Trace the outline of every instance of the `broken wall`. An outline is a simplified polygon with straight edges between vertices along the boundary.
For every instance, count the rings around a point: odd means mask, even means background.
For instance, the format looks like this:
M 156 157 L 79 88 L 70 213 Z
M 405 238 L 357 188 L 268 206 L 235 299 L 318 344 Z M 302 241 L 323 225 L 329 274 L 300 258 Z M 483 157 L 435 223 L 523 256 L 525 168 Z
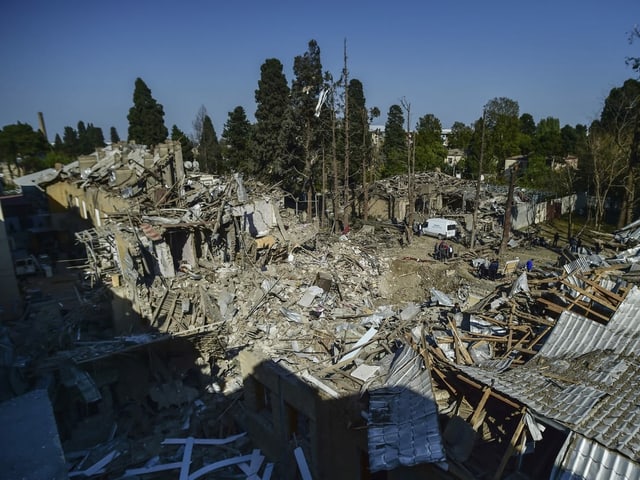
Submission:
M 57 230 L 66 230 L 69 225 L 69 210 L 75 211 L 84 219 L 92 222 L 96 227 L 100 227 L 104 218 L 111 214 L 118 212 L 126 212 L 131 209 L 130 202 L 120 196 L 116 196 L 96 187 L 92 186 L 83 189 L 75 184 L 67 182 L 57 182 L 46 187 L 53 227 Z
M 334 479 L 350 479 L 364 478 L 364 468 L 367 452 L 366 429 L 354 429 L 356 421 L 365 425 L 360 413 L 364 407 L 358 404 L 359 397 L 347 396 L 336 399 L 322 395 L 294 373 L 270 360 L 265 360 L 250 351 L 242 351 L 238 357 L 244 381 L 244 394 L 248 415 L 246 427 L 252 439 L 274 461 L 281 460 L 283 469 L 281 478 L 295 478 L 295 465 L 289 464 L 284 459 L 295 446 L 302 447 L 313 478 Z

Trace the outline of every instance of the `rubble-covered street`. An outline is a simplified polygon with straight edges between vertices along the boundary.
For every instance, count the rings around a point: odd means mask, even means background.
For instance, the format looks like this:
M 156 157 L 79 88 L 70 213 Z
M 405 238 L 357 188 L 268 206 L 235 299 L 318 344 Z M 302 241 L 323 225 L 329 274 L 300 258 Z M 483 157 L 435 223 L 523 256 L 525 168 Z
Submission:
M 1 325 L 3 402 L 0 412 L 9 424 L 22 404 L 36 424 L 28 434 L 51 449 L 34 455 L 52 468 L 49 478 L 248 478 L 328 478 L 639 478 L 640 418 L 634 397 L 639 383 L 637 250 L 605 236 L 597 255 L 592 244 L 572 249 L 564 235 L 554 243 L 550 220 L 515 231 L 505 254 L 497 254 L 502 235 L 501 210 L 506 192 L 488 187 L 481 192 L 479 245 L 469 248 L 474 184 L 433 172 L 416 178 L 421 197 L 416 222 L 442 216 L 456 221 L 461 234 L 449 240 L 411 233 L 394 220 L 406 197 L 401 176 L 381 181 L 372 189 L 370 221 L 354 223 L 348 232 L 331 231 L 332 214 L 308 220 L 302 210 L 285 204 L 286 192 L 239 176 L 218 177 L 188 170 L 178 149 L 169 141 L 152 153 L 128 144 L 108 149 L 40 179 L 61 226 L 74 214 L 91 223 L 69 242 L 81 257 L 57 258 L 52 274 L 21 278 L 22 293 L 31 296 L 22 317 Z M 1 435 L 5 444 L 17 435 L 12 425 Z M 0 464 L 21 479 L 20 464 Z M 443 241 L 450 247 L 447 258 L 435 258 Z M 45 436 L 36 429 L 54 425 Z

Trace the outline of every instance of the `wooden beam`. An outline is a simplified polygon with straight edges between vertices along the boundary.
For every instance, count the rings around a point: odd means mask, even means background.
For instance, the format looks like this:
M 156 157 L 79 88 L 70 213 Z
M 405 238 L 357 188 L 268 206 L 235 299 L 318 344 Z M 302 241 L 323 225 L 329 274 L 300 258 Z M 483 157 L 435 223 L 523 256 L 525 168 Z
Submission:
M 522 405 L 513 401 L 506 397 L 489 389 L 490 395 L 500 401 L 516 409 L 521 409 Z M 458 373 L 456 376 L 458 379 L 479 390 L 483 390 L 485 386 L 473 380 L 472 380 L 461 373 Z
M 624 297 L 613 292 L 603 287 L 595 281 L 587 278 L 581 277 L 581 280 L 590 286 L 597 290 L 605 296 L 618 303 L 621 303 L 624 299 Z
M 473 365 L 474 362 L 459 336 L 456 325 L 453 323 L 451 319 L 447 319 L 455 341 L 456 352 L 459 352 L 462 359 L 467 365 Z
M 514 451 L 518 443 L 518 441 L 523 431 L 526 424 L 525 417 L 526 410 L 527 409 L 523 408 L 521 418 L 512 437 L 509 445 L 504 455 L 498 468 L 493 477 L 494 480 L 500 480 L 508 462 Z
M 574 285 L 567 284 L 567 288 L 568 287 L 589 298 L 593 301 L 599 303 L 610 310 L 615 311 L 618 307 L 613 305 L 604 299 L 600 298 L 591 292 Z M 577 303 L 580 299 L 580 294 L 574 301 L 573 303 Z
M 485 406 L 488 399 L 491 393 L 491 388 L 486 386 L 485 386 L 483 390 L 483 394 L 470 420 L 469 421 L 474 431 L 477 431 L 485 417 Z
M 516 309 L 514 313 L 516 317 L 524 319 L 530 322 L 542 325 L 549 326 L 554 326 L 555 322 L 547 319 L 535 316 L 523 311 Z M 541 298 L 543 297 L 539 297 L 538 300 Z M 547 301 L 549 300 L 543 299 Z
M 538 297 L 536 300 L 541 303 L 547 308 L 552 311 L 559 314 L 563 313 L 563 312 L 569 308 L 562 306 L 561 306 L 555 303 L 554 302 L 543 297 Z

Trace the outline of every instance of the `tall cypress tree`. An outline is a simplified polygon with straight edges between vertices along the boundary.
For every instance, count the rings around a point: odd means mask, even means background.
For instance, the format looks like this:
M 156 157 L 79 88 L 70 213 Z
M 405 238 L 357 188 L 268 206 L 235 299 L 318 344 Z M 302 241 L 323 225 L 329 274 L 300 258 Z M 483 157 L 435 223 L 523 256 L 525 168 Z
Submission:
M 231 112 L 229 112 L 227 122 L 224 127 L 222 137 L 224 145 L 223 156 L 226 165 L 232 170 L 247 173 L 252 173 L 255 169 L 252 159 L 251 144 L 251 125 L 246 116 L 245 110 L 242 106 L 238 106 Z
M 151 91 L 140 77 L 135 80 L 135 87 L 133 97 L 133 105 L 130 109 L 127 118 L 129 122 L 128 136 L 128 140 L 149 146 L 150 147 L 165 141 L 168 135 L 168 131 L 164 123 L 164 115 L 163 106 L 156 101 L 151 95 Z
M 110 139 L 112 143 L 116 143 L 120 142 L 120 138 L 117 131 L 115 127 L 112 126 L 110 129 Z
M 266 179 L 273 180 L 285 173 L 284 163 L 286 148 L 286 137 L 285 128 L 290 107 L 289 98 L 290 91 L 283 70 L 283 65 L 278 59 L 272 58 L 266 60 L 261 67 L 261 74 L 255 94 L 255 99 L 257 107 L 255 114 L 256 121 L 254 135 L 255 155 L 257 166 L 257 173 Z
M 205 115 L 202 124 L 202 130 L 198 148 L 200 168 L 204 171 L 210 173 L 221 173 L 226 170 L 222 162 L 220 145 L 211 119 L 209 115 Z

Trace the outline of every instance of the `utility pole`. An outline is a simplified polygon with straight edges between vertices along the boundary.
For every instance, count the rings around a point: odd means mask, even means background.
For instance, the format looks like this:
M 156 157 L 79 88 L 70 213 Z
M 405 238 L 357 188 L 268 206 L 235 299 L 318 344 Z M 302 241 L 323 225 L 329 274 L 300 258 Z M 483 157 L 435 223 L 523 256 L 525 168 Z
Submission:
M 363 127 L 362 149 L 362 175 L 363 197 L 363 208 L 362 206 L 363 220 L 366 222 L 368 219 L 368 195 L 367 172 L 367 158 L 370 152 L 368 148 L 366 148 L 367 144 L 367 135 L 369 135 L 369 129 Z M 363 108 L 362 114 L 363 116 L 363 126 L 368 127 L 368 116 L 366 108 Z
M 410 244 L 412 237 L 412 231 L 414 218 L 415 202 L 415 190 L 414 186 L 415 180 L 414 176 L 415 170 L 415 157 L 414 153 L 415 149 L 415 140 L 411 131 L 411 105 L 404 98 L 401 103 L 407 112 L 407 161 L 408 183 L 408 206 L 405 218 L 405 227 L 407 235 L 407 240 Z
M 475 244 L 477 232 L 477 219 L 480 200 L 481 184 L 484 152 L 485 134 L 486 112 L 486 106 L 483 109 L 482 123 L 481 144 L 478 172 L 478 176 L 476 186 L 475 199 L 472 226 L 472 232 L 470 244 L 471 249 L 475 249 Z
M 344 40 L 344 63 L 343 74 L 345 90 L 345 150 L 344 154 L 345 158 L 344 163 L 344 195 L 343 202 L 344 206 L 343 219 L 343 231 L 346 232 L 349 230 L 349 168 L 349 152 L 350 148 L 349 141 L 349 96 L 348 77 L 347 60 L 346 37 Z
M 503 255 L 506 249 L 509 239 L 512 221 L 511 210 L 513 202 L 514 191 L 518 168 L 518 162 L 510 168 L 510 181 L 506 205 L 505 208 L 505 213 L 503 225 L 503 234 L 499 252 L 499 256 Z

